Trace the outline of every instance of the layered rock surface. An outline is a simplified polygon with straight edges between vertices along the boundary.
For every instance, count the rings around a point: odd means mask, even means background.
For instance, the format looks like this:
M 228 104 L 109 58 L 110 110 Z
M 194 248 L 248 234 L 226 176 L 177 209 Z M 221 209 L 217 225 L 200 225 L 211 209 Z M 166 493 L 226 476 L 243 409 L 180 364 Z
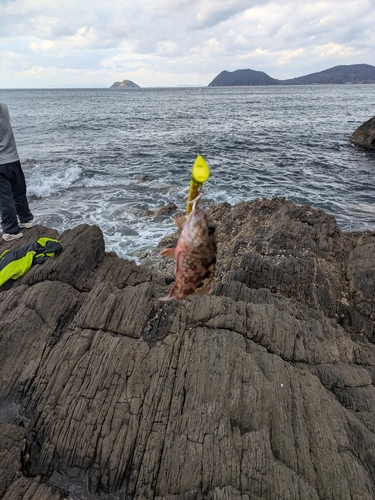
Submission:
M 375 231 L 358 234 L 342 233 L 332 216 L 307 206 L 297 206 L 283 199 L 253 201 L 235 206 L 221 204 L 210 211 L 217 225 L 218 253 L 216 274 L 211 294 L 170 302 L 158 301 L 170 289 L 171 265 L 151 256 L 146 264 L 139 266 L 105 251 L 102 233 L 98 227 L 83 225 L 60 234 L 39 225 L 25 233 L 22 243 L 2 245 L 0 249 L 19 247 L 42 236 L 58 237 L 64 247 L 63 253 L 32 269 L 19 280 L 5 284 L 0 290 L 0 497 L 9 500 L 33 499 L 44 500 L 78 499 L 237 500 L 371 500 L 375 497 L 375 365 L 374 327 Z M 159 244 L 167 246 L 177 238 L 172 236 Z
M 350 138 L 350 141 L 357 145 L 370 149 L 375 148 L 375 116 L 374 116 L 358 127 L 353 133 Z

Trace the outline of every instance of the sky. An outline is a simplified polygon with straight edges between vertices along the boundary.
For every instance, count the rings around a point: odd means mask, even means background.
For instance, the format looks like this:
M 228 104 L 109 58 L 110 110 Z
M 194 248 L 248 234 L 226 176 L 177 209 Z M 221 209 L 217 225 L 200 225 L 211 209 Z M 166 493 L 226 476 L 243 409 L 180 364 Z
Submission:
M 142 87 L 173 87 L 181 85 L 207 85 L 223 70 L 251 69 L 265 72 L 273 78 L 284 79 L 296 77 L 324 70 L 334 66 L 363 63 L 375 65 L 375 0 L 332 0 L 326 1 L 296 0 L 270 1 L 264 0 L 11 0 L 0 0 L 0 88 L 19 88 L 110 87 L 114 82 L 128 79 Z

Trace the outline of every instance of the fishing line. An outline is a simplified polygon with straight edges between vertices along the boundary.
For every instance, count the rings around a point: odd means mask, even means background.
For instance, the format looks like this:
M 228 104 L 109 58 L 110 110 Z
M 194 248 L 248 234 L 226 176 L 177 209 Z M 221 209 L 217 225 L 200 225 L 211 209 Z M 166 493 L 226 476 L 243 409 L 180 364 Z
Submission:
M 203 191 L 203 183 L 207 181 L 210 175 L 210 170 L 208 165 L 201 153 L 201 145 L 197 139 L 196 143 L 197 145 L 196 158 L 192 170 L 189 190 L 188 199 L 186 207 L 186 215 L 196 208 L 200 201 Z M 200 98 L 196 100 L 197 106 L 197 116 L 199 116 L 199 111 L 202 107 L 202 96 L 203 88 L 199 86 Z M 199 82 L 201 82 L 201 54 L 200 52 L 199 71 Z

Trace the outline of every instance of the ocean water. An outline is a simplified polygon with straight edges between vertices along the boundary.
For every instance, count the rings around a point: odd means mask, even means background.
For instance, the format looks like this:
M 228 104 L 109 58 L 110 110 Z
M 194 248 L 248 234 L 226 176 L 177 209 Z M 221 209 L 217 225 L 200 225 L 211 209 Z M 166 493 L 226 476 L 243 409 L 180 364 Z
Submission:
M 82 223 L 96 224 L 103 230 L 107 251 L 115 251 L 119 256 L 136 260 L 158 244 L 161 238 L 175 229 L 171 216 L 150 215 L 149 211 L 172 202 L 184 212 L 192 165 L 199 150 L 211 167 L 211 176 L 205 187 L 203 207 L 226 201 L 233 204 L 261 197 L 283 196 L 298 204 L 308 204 L 334 215 L 341 229 L 349 231 L 375 229 L 375 193 L 374 188 L 375 154 L 349 144 L 349 136 L 357 127 L 375 114 L 375 85 L 317 86 L 141 89 L 132 91 L 119 91 L 107 89 L 0 90 L 0 100 L 7 103 L 27 184 L 29 201 L 37 222 L 55 228 L 60 232 Z

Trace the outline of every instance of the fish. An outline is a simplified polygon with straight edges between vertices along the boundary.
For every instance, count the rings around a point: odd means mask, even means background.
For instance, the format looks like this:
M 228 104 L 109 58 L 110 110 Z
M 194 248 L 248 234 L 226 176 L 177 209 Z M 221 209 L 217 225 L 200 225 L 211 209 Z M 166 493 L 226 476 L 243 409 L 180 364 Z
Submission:
M 215 227 L 212 221 L 204 210 L 198 206 L 194 206 L 193 210 L 186 216 L 179 217 L 175 219 L 175 223 L 180 232 L 176 248 L 167 248 L 161 251 L 160 255 L 176 260 L 175 269 L 176 280 L 167 297 L 161 298 L 160 300 L 184 299 L 189 295 L 194 293 L 200 285 L 204 284 L 205 279 L 212 276 L 216 260 L 216 253 L 217 249 L 215 231 Z M 210 289 L 207 285 L 200 292 L 207 293 Z

